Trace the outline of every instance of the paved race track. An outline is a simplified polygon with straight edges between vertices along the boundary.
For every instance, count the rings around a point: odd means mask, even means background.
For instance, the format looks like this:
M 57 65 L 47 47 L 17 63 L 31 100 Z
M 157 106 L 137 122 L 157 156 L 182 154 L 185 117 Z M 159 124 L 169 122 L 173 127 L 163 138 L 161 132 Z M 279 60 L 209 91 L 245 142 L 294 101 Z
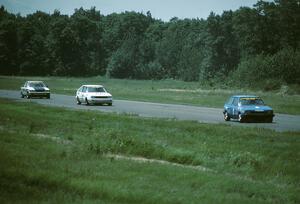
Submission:
M 253 127 L 259 127 L 272 129 L 278 131 L 300 131 L 300 115 L 275 114 L 274 123 L 245 123 L 241 124 L 236 121 L 224 122 L 222 113 L 222 109 L 214 108 L 209 108 L 192 106 L 167 104 L 121 100 L 114 100 L 113 106 L 94 106 L 76 105 L 74 96 L 70 96 L 58 94 L 52 94 L 50 99 L 21 99 L 19 91 L 0 90 L 0 97 L 18 100 L 34 102 L 45 105 L 62 107 L 87 110 L 94 110 L 108 112 L 136 114 L 140 116 L 146 117 L 169 118 L 175 118 L 179 120 L 193 120 L 206 123 L 227 123 L 225 124 Z

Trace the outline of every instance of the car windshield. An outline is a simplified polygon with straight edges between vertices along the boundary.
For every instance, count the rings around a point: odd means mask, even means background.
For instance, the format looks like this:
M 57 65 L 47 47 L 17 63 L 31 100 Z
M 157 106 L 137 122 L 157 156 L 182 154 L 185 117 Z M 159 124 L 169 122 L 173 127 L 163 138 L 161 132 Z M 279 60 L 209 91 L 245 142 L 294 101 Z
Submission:
M 262 99 L 258 98 L 241 98 L 240 101 L 241 105 L 264 105 L 264 103 Z
M 87 92 L 106 92 L 104 88 L 102 87 L 88 87 L 87 90 Z
M 35 88 L 41 88 L 45 87 L 45 84 L 41 82 L 37 82 L 33 83 L 29 83 L 29 86 Z

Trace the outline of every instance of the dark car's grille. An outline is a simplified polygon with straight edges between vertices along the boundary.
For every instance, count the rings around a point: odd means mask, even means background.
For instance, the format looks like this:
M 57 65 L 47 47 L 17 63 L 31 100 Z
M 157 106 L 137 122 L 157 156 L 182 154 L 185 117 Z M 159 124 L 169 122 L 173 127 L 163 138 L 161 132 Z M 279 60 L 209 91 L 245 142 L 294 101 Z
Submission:
M 44 92 L 46 90 L 44 89 L 35 89 L 36 92 Z

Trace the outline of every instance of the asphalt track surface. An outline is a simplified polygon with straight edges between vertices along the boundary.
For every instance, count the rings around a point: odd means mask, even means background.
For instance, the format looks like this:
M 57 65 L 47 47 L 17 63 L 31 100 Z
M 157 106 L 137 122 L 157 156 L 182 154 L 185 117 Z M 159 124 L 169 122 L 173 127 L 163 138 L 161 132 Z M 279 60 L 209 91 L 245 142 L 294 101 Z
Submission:
M 75 96 L 71 96 L 58 94 L 51 94 L 51 99 L 40 99 L 36 98 L 32 99 L 21 99 L 19 91 L 4 90 L 0 90 L 0 97 L 27 102 L 33 102 L 44 105 L 69 108 L 73 109 L 90 110 L 119 113 L 135 114 L 144 117 L 167 118 L 182 120 L 190 120 L 202 122 L 204 123 L 225 124 L 249 127 L 255 127 L 272 129 L 278 131 L 289 131 L 296 132 L 300 131 L 300 115 L 275 114 L 273 123 L 242 123 L 232 120 L 228 122 L 224 122 L 222 111 L 224 110 L 220 108 L 211 108 L 183 105 L 165 104 L 159 103 L 143 102 L 124 100 L 113 100 L 113 106 L 95 106 L 77 105 L 75 101 Z

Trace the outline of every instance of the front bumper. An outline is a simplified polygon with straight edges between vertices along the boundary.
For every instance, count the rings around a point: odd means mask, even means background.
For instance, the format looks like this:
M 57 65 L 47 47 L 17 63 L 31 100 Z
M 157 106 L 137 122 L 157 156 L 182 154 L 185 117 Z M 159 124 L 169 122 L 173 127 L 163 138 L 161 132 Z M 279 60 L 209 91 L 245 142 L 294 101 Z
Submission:
M 89 103 L 94 104 L 112 104 L 113 101 L 112 98 L 89 98 L 88 101 Z
M 245 119 L 256 119 L 258 120 L 272 118 L 276 115 L 273 114 L 273 112 L 267 111 L 247 111 L 242 114 L 242 117 Z
M 50 92 L 28 92 L 27 94 L 31 97 L 46 97 L 50 96 Z

